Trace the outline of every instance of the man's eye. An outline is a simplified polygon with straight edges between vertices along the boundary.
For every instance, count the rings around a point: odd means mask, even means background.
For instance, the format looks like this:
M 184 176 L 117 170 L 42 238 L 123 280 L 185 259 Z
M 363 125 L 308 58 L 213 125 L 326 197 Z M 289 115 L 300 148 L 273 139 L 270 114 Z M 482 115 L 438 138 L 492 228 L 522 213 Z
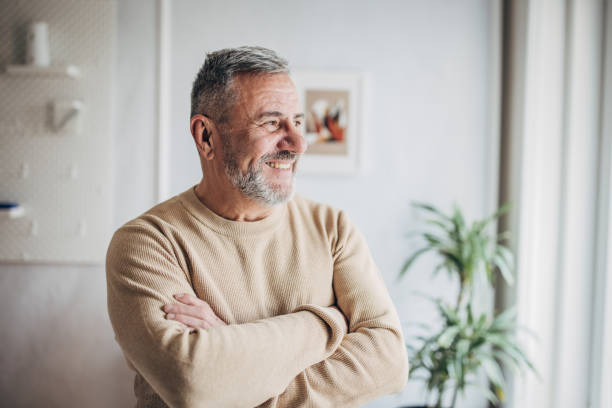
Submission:
M 296 127 L 300 127 L 302 126 L 302 122 L 301 120 L 297 120 L 294 122 L 294 126 Z
M 276 129 L 279 127 L 279 121 L 275 120 L 271 121 L 268 121 L 264 123 L 265 126 L 269 128 Z

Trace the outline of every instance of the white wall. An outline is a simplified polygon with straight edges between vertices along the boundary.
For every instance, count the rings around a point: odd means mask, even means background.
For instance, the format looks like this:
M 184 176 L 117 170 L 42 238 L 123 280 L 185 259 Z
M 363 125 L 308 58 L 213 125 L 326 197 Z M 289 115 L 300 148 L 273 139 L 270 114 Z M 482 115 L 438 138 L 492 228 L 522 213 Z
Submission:
M 370 77 L 370 97 L 366 111 L 368 126 L 364 133 L 366 166 L 360 175 L 352 177 L 303 176 L 298 178 L 297 190 L 302 194 L 347 210 L 368 239 L 373 255 L 384 275 L 403 321 L 427 321 L 435 317 L 426 303 L 409 293 L 414 289 L 435 295 L 452 293 L 455 287 L 442 277 L 438 282 L 429 280 L 431 260 L 424 261 L 398 286 L 394 280 L 411 247 L 405 237 L 406 232 L 417 227 L 409 204 L 411 200 L 429 201 L 448 209 L 454 200 L 472 217 L 485 215 L 494 192 L 489 190 L 490 177 L 497 177 L 497 168 L 491 168 L 489 148 L 497 135 L 488 134 L 488 114 L 489 38 L 492 34 L 489 24 L 489 1 L 333 1 L 199 1 L 172 2 L 171 14 L 170 191 L 175 194 L 196 183 L 200 176 L 199 163 L 188 128 L 190 86 L 207 52 L 226 47 L 245 45 L 259 45 L 271 48 L 289 60 L 294 69 L 364 71 Z M 417 385 L 410 384 L 402 395 L 386 397 L 369 406 L 388 407 L 410 402 L 421 402 Z M 485 406 L 482 398 L 469 394 L 463 406 Z
M 413 289 L 451 296 L 454 286 L 443 278 L 433 281 L 428 278 L 432 259 L 425 260 L 399 286 L 393 282 L 401 264 L 411 247 L 404 234 L 417 226 L 414 213 L 409 208 L 410 199 L 429 201 L 446 208 L 455 200 L 472 216 L 484 215 L 495 192 L 489 191 L 490 177 L 496 177 L 498 168 L 490 168 L 489 147 L 496 135 L 487 134 L 489 57 L 489 3 L 485 1 L 339 1 L 327 3 L 318 0 L 293 2 L 269 1 L 184 1 L 172 3 L 171 60 L 171 193 L 179 192 L 198 181 L 198 161 L 187 127 L 190 86 L 205 52 L 228 46 L 255 44 L 273 48 L 290 60 L 294 68 L 355 70 L 369 73 L 371 81 L 365 149 L 366 165 L 362 174 L 354 177 L 300 177 L 297 189 L 303 194 L 345 209 L 365 234 L 404 322 L 432 320 L 434 312 L 422 301 L 409 294 Z M 103 267 L 0 265 L 0 348 L 0 393 L 6 406 L 128 406 L 133 403 L 131 376 L 115 343 L 107 316 Z M 146 210 L 155 201 L 156 48 L 155 3 L 149 0 L 123 0 L 118 4 L 117 66 L 115 116 L 115 226 Z M 367 406 L 390 407 L 421 402 L 418 385 L 410 384 L 400 396 L 388 396 Z M 484 407 L 484 399 L 469 393 L 462 407 Z

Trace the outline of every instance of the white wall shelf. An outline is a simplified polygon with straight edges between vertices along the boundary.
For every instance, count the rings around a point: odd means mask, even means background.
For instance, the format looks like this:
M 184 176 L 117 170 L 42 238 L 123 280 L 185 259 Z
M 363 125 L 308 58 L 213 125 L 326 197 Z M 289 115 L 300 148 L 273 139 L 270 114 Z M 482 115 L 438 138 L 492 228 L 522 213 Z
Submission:
M 15 6 L 2 8 L 0 15 L 0 32 L 6 32 L 5 28 L 25 26 L 30 22 L 44 20 L 49 26 L 51 63 L 46 66 L 28 64 L 23 60 L 12 59 L 14 55 L 25 55 L 25 42 L 6 34 L 0 38 L 0 79 L 0 167 L 2 171 L 2 200 L 23 206 L 24 214 L 18 218 L 11 218 L 8 213 L 0 213 L 0 263 L 103 265 L 107 246 L 112 234 L 112 143 L 114 129 L 112 124 L 114 60 L 117 1 L 66 1 L 31 0 L 26 2 L 9 2 Z
M 52 66 L 45 67 L 41 66 L 25 65 L 7 65 L 6 70 L 7 74 L 11 75 L 26 76 L 41 77 L 70 78 L 74 79 L 81 76 L 80 68 L 74 65 Z

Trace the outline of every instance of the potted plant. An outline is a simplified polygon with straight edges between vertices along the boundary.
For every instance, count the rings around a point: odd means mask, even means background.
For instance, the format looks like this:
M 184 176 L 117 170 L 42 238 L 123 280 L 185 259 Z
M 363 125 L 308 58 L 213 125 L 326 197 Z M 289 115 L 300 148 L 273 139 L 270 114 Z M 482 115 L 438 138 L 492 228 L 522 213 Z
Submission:
M 526 367 L 535 372 L 534 367 L 516 341 L 515 308 L 494 314 L 474 312 L 474 281 L 478 273 L 492 288 L 498 271 L 508 284 L 513 285 L 513 254 L 503 243 L 508 233 L 494 234 L 489 233 L 491 223 L 507 210 L 509 206 L 504 206 L 490 216 L 467 225 L 461 211 L 455 206 L 451 215 L 447 215 L 430 204 L 414 203 L 415 207 L 426 212 L 430 216 L 426 222 L 431 226 L 430 230 L 419 233 L 425 244 L 411 254 L 402 267 L 399 278 L 403 277 L 421 255 L 430 252 L 436 253 L 440 260 L 434 270 L 434 275 L 444 269 L 460 283 L 455 303 L 451 305 L 439 299 L 428 298 L 434 303 L 442 322 L 441 329 L 433 330 L 427 325 L 417 325 L 428 332 L 415 338 L 417 345 L 407 344 L 410 361 L 410 379 L 424 379 L 427 389 L 426 406 L 441 408 L 445 394 L 452 393 L 450 408 L 455 407 L 459 391 L 463 393 L 468 386 L 477 387 L 493 405 L 504 400 L 505 381 L 500 363 L 506 364 L 509 368 L 522 370 Z M 482 368 L 495 391 L 479 386 L 475 381 L 476 373 Z M 432 396 L 434 400 L 433 405 L 427 405 Z

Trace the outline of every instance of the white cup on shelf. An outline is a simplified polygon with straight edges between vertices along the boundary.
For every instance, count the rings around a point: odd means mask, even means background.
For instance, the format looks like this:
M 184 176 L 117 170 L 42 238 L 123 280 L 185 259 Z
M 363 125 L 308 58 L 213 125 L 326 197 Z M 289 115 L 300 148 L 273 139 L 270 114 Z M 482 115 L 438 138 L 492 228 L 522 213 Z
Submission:
M 37 66 L 50 66 L 50 60 L 48 36 L 48 24 L 45 22 L 33 22 L 28 27 L 26 43 L 26 64 Z

